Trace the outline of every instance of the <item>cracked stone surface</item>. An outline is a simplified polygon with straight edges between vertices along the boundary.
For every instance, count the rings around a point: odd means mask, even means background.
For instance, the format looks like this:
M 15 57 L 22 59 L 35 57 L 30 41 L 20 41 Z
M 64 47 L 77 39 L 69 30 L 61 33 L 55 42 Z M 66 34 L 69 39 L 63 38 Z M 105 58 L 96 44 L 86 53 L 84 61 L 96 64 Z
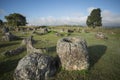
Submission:
M 57 53 L 59 57 L 63 68 L 67 70 L 79 70 L 88 69 L 89 65 L 88 61 L 89 55 L 88 57 L 87 44 L 86 42 L 83 38 L 79 37 L 67 37 L 60 39 L 59 41 L 58 39 L 57 46 Z
M 15 69 L 14 76 L 14 80 L 45 80 L 52 76 L 56 73 L 57 69 L 56 64 L 57 63 L 53 57 L 45 55 L 46 54 L 35 53 L 31 53 L 33 54 L 29 54 L 27 55 L 19 61 L 17 68 Z

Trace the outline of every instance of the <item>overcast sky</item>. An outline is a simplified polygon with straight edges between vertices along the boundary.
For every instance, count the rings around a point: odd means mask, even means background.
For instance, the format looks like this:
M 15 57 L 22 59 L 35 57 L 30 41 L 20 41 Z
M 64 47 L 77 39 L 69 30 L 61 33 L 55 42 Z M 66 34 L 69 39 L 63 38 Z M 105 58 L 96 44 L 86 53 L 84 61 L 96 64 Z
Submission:
M 0 20 L 1 18 L 4 22 L 4 16 L 8 15 L 12 13 L 19 13 L 25 16 L 26 16 L 27 21 L 29 24 L 30 25 L 62 25 L 66 24 L 79 25 L 85 25 L 87 17 L 94 8 L 100 8 L 102 11 L 102 20 L 103 26 L 120 26 L 120 0 L 0 0 Z

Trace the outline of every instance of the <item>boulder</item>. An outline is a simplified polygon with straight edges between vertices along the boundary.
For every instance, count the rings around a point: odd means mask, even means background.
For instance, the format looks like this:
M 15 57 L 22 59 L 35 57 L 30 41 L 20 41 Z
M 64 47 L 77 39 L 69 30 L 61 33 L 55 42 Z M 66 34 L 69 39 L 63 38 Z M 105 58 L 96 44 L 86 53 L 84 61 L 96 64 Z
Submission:
M 89 65 L 88 60 L 89 57 L 88 54 L 86 41 L 82 38 L 80 37 L 66 37 L 64 38 L 63 38 L 59 40 L 58 39 L 57 46 L 57 53 L 59 57 L 63 68 L 67 70 L 77 70 L 88 69 Z
M 106 37 L 104 33 L 100 32 L 97 32 L 97 34 L 95 34 L 95 37 L 98 39 L 108 39 L 108 37 Z
M 19 62 L 16 69 L 15 68 L 14 76 L 14 80 L 45 80 L 52 76 L 56 73 L 58 67 L 56 65 L 57 63 L 53 57 L 45 55 L 46 54 L 35 53 L 31 53 L 33 54 L 29 54 L 22 58 Z

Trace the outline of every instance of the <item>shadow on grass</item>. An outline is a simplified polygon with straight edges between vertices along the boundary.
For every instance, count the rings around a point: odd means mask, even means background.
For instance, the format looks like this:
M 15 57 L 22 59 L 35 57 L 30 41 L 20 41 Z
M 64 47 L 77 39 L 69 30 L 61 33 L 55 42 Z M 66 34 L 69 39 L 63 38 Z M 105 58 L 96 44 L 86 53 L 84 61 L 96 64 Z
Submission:
M 88 47 L 89 57 L 90 65 L 89 69 L 90 69 L 95 65 L 93 64 L 97 63 L 100 58 L 104 55 L 107 48 L 106 46 L 102 45 L 93 45 L 95 46 L 90 46 Z
M 21 59 L 16 59 L 14 60 L 8 60 L 0 63 L 0 77 L 3 77 L 4 74 L 11 72 L 13 72 L 17 65 L 19 60 Z M 6 77 L 7 77 L 7 76 L 6 75 Z
M 48 52 L 50 52 L 51 53 L 56 51 L 56 46 L 53 46 L 48 48 Z
M 47 47 L 46 50 L 46 54 L 53 57 L 58 57 L 58 55 L 56 51 L 56 46 L 50 46 L 52 47 Z
M 18 42 L 14 43 L 8 43 L 0 44 L 0 48 L 6 47 L 18 44 L 20 43 Z

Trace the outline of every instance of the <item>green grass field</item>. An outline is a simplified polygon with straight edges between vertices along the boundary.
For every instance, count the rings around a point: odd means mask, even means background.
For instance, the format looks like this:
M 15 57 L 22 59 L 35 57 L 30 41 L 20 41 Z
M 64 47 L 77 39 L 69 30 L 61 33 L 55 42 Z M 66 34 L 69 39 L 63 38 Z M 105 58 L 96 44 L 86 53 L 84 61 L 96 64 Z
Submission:
M 50 80 L 120 80 L 120 29 L 91 29 L 89 31 L 91 32 L 87 33 L 77 33 L 79 32 L 72 33 L 68 36 L 81 36 L 86 39 L 88 46 L 89 55 L 90 59 L 90 66 L 89 70 L 75 71 L 67 71 L 61 68 L 58 72 L 54 77 L 50 78 Z M 21 41 L 22 40 L 16 40 L 18 41 L 13 41 L 9 42 L 5 41 L 0 41 L 0 80 L 13 80 L 13 73 L 16 67 L 19 60 L 26 55 L 26 51 L 18 55 L 12 56 L 5 56 L 1 54 L 4 52 L 4 51 L 14 49 L 20 45 Z M 38 48 L 42 48 L 45 47 L 49 50 L 45 53 L 54 57 L 57 55 L 56 52 L 56 44 L 58 40 L 59 39 L 66 36 L 67 34 L 68 33 L 63 33 L 63 36 L 59 37 L 56 36 L 54 32 L 50 32 L 50 33 L 43 35 L 41 35 L 33 34 L 34 37 L 32 37 L 36 40 L 36 44 L 34 44 L 34 47 Z M 97 31 L 101 31 L 105 33 L 108 37 L 108 40 L 104 40 L 98 39 L 95 38 L 95 34 Z M 27 37 L 31 35 L 31 32 L 27 32 L 23 34 L 24 33 L 18 32 L 11 32 L 23 38 Z M 111 34 L 111 32 L 113 32 L 116 34 Z M 2 35 L 0 32 L 0 39 Z

